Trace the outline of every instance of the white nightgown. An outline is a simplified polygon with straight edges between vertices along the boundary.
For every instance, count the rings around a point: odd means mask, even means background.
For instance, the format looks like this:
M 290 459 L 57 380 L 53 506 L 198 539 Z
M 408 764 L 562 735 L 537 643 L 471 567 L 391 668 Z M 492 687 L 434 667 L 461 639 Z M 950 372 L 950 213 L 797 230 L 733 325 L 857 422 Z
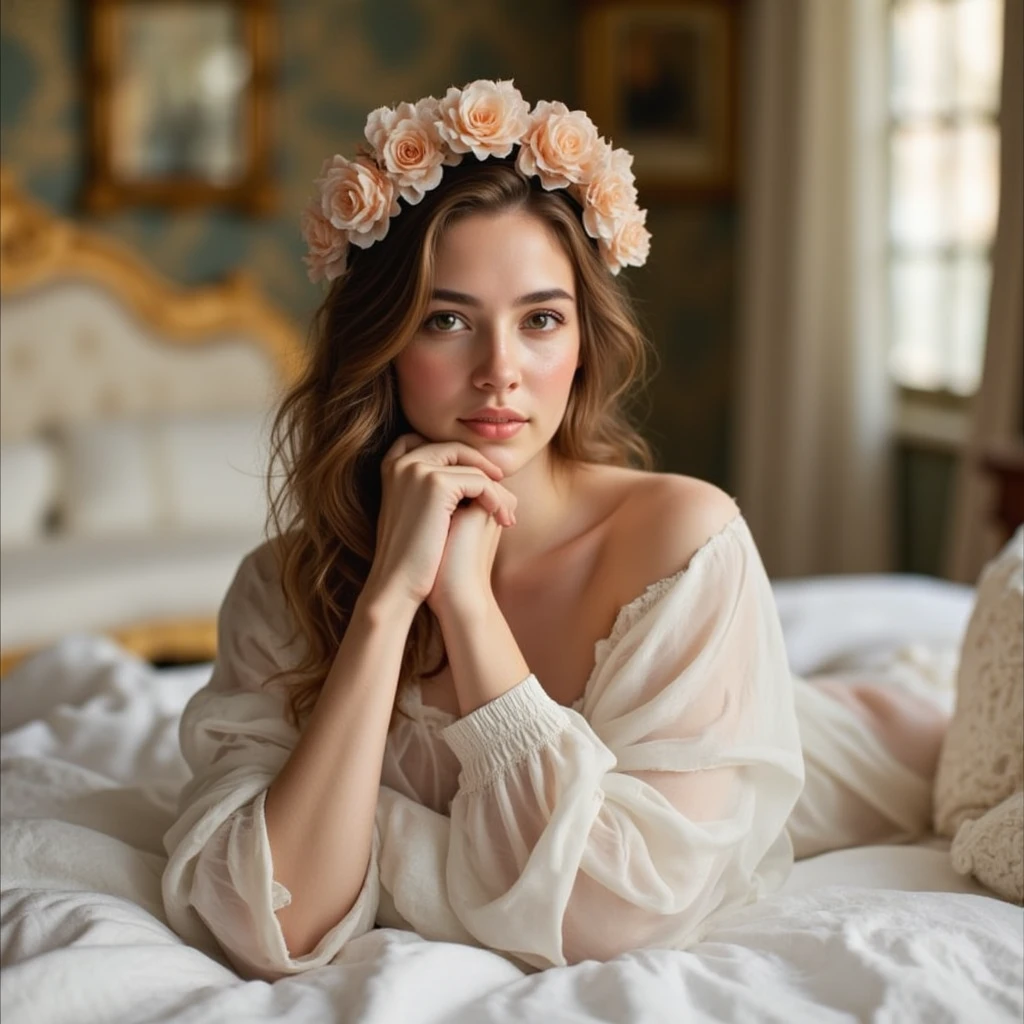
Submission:
M 284 716 L 284 697 L 263 681 L 295 659 L 286 646 L 291 632 L 270 549 L 264 545 L 244 560 L 220 611 L 218 659 L 210 683 L 192 698 L 181 720 L 181 747 L 194 776 L 181 795 L 180 817 L 164 839 L 170 857 L 163 884 L 168 919 L 184 937 L 203 946 L 212 934 L 242 974 L 272 979 L 329 963 L 349 940 L 378 925 L 412 928 L 424 937 L 482 945 L 537 968 L 611 957 L 635 947 L 685 947 L 698 941 L 717 916 L 779 888 L 797 856 L 871 839 L 906 839 L 927 827 L 930 787 L 894 760 L 868 729 L 838 702 L 791 674 L 769 581 L 746 523 L 738 515 L 695 554 L 686 569 L 653 585 L 618 613 L 612 632 L 595 646 L 595 665 L 581 698 L 571 709 L 554 702 L 532 674 L 505 694 L 461 719 L 423 704 L 415 685 L 400 692 L 399 715 L 387 741 L 371 858 L 361 894 L 351 909 L 306 957 L 290 957 L 275 914 L 291 897 L 275 879 L 264 819 L 264 795 L 299 737 Z

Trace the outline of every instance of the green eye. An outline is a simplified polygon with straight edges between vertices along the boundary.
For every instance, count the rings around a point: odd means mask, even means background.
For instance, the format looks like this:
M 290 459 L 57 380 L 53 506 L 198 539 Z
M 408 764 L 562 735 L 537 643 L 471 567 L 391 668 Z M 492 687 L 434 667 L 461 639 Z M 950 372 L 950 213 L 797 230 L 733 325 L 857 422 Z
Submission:
M 450 312 L 440 312 L 432 315 L 427 322 L 428 328 L 442 332 L 450 332 L 458 328 L 461 323 L 461 318 L 455 314 Z
M 551 311 L 539 311 L 529 315 L 526 321 L 526 325 L 528 329 L 541 331 L 552 330 L 559 325 L 564 322 L 563 318 Z

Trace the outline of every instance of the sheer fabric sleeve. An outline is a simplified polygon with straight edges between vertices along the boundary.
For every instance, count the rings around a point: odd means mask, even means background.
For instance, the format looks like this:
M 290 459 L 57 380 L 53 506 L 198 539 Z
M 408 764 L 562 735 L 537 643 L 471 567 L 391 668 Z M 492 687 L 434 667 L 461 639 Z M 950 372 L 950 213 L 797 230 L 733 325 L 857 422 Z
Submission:
M 600 644 L 581 714 L 551 701 L 534 676 L 446 728 L 444 736 L 460 762 L 459 790 L 453 802 L 446 872 L 451 908 L 476 941 L 539 967 L 608 958 L 637 947 L 683 947 L 698 941 L 714 916 L 780 886 L 793 862 L 785 825 L 803 784 L 803 765 L 794 707 L 793 684 L 770 585 L 745 522 L 738 516 L 696 553 L 685 571 L 655 586 L 621 613 L 610 638 Z
M 186 940 L 208 948 L 211 933 L 240 974 L 270 979 L 328 964 L 348 940 L 373 928 L 379 898 L 377 864 L 379 841 L 375 833 L 371 862 L 359 898 L 344 919 L 326 933 L 313 951 L 297 959 L 290 956 L 275 912 L 290 902 L 290 893 L 273 879 L 273 865 L 264 816 L 265 794 L 298 740 L 298 732 L 285 717 L 285 700 L 280 690 L 263 684 L 294 658 L 290 656 L 291 631 L 271 549 L 265 545 L 244 559 L 222 604 L 218 624 L 218 653 L 211 680 L 187 704 L 180 727 L 181 750 L 194 775 L 180 796 L 179 818 L 163 839 L 170 858 L 163 879 L 163 898 L 170 923 Z

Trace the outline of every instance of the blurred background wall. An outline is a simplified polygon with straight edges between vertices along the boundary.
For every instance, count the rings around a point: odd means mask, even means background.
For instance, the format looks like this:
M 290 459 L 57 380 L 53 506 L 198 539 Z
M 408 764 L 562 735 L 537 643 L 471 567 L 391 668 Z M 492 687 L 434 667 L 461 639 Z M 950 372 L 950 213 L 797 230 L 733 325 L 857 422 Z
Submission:
M 479 78 L 514 78 L 528 102 L 548 98 L 578 104 L 578 10 L 573 0 L 475 0 L 470 5 L 437 0 L 305 0 L 279 4 L 278 97 L 273 126 L 279 189 L 278 210 L 269 218 L 253 219 L 230 212 L 129 211 L 94 220 L 99 227 L 143 252 L 152 264 L 177 282 L 198 284 L 239 268 L 249 270 L 277 303 L 304 324 L 321 292 L 306 279 L 297 217 L 325 156 L 350 153 L 361 140 L 366 114 L 375 107 L 430 94 L 441 96 L 448 86 Z M 652 386 L 647 423 L 663 468 L 701 476 L 727 487 L 737 208 L 736 201 L 651 203 L 642 196 L 655 242 L 649 266 L 628 275 L 645 324 L 660 353 L 661 371 Z M 5 162 L 15 169 L 27 191 L 65 215 L 77 217 L 86 167 L 87 141 L 81 65 L 85 28 L 80 4 L 70 0 L 2 0 L 0 42 L 0 144 Z
M 442 0 L 309 0 L 277 3 L 278 55 L 273 131 L 278 200 L 274 213 L 259 218 L 215 209 L 180 212 L 134 210 L 90 218 L 80 207 L 88 151 L 83 65 L 85 42 L 84 5 L 73 0 L 0 0 L 0 145 L 5 164 L 17 173 L 26 191 L 63 215 L 80 219 L 129 244 L 172 280 L 184 284 L 213 281 L 238 268 L 247 271 L 303 330 L 321 292 L 305 276 L 297 217 L 323 159 L 334 152 L 349 154 L 360 140 L 366 113 L 377 106 L 434 94 L 477 77 L 513 78 L 527 99 L 560 98 L 572 106 L 580 104 L 580 0 L 475 0 L 471 5 Z M 646 197 L 641 182 L 641 204 L 647 207 L 654 241 L 649 265 L 626 275 L 645 325 L 658 351 L 660 366 L 641 411 L 661 469 L 697 475 L 737 494 L 739 472 L 736 463 L 739 306 L 747 209 L 741 186 L 717 197 Z M 892 482 L 885 512 L 894 534 L 892 569 L 942 574 L 958 443 L 901 434 L 895 438 Z M 741 139 L 750 131 L 755 96 L 747 72 L 769 2 L 731 0 L 742 15 L 740 23 Z M 778 0 L 776 8 L 806 6 L 798 0 Z M 749 184 L 751 167 L 738 179 Z

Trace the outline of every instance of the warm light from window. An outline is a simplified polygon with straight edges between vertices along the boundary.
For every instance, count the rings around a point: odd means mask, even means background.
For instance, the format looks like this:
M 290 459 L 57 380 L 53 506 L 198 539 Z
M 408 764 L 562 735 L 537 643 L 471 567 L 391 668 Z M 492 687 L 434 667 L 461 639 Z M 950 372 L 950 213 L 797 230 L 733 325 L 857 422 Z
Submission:
M 907 387 L 969 394 L 976 390 L 981 372 L 991 275 L 990 254 L 997 218 L 999 181 L 999 141 L 997 125 L 1002 47 L 1003 0 L 892 0 L 890 23 L 890 176 L 889 209 L 891 371 L 898 382 Z

